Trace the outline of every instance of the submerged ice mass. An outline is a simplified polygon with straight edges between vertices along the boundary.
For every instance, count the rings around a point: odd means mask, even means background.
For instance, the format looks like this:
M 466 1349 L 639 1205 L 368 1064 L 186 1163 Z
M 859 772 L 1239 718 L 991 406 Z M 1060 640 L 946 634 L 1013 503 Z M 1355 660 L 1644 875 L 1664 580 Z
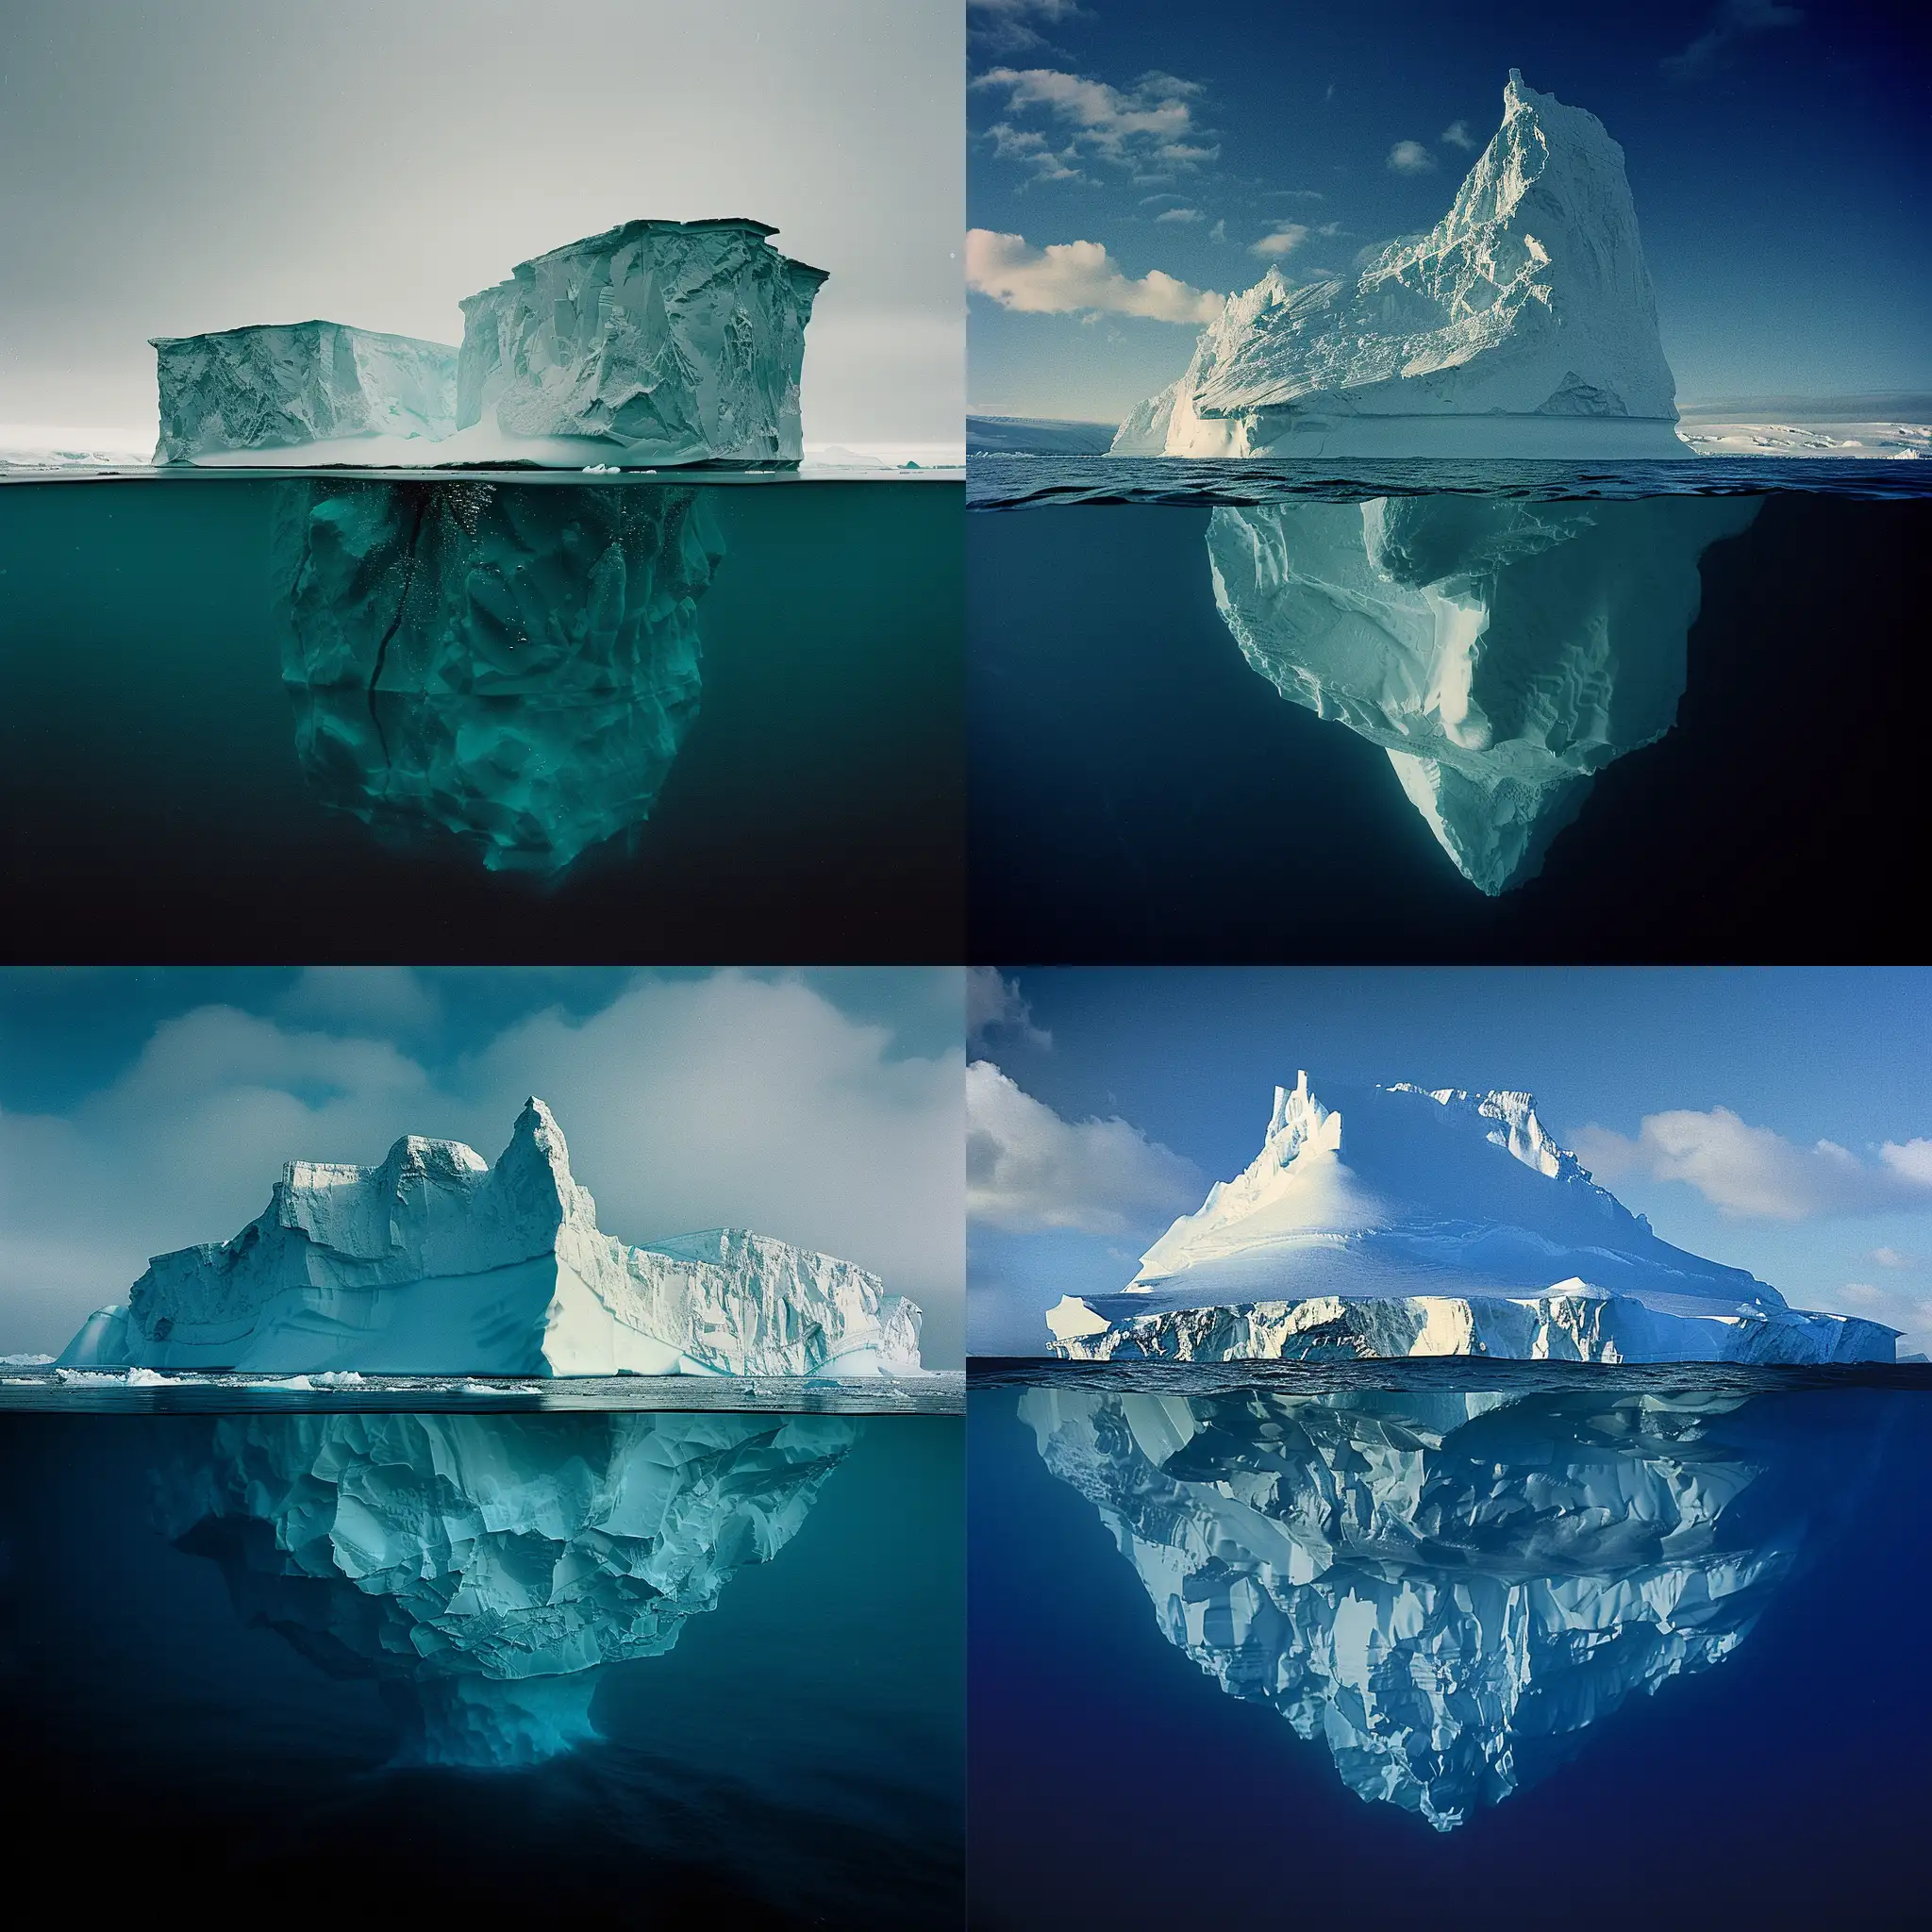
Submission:
M 825 1481 L 858 1438 L 862 1423 L 836 1417 L 624 1414 L 513 1417 L 423 1414 L 231 1416 L 211 1421 L 197 1452 L 179 1452 L 156 1472 L 158 1527 L 183 1549 L 219 1563 L 242 1622 L 273 1629 L 331 1676 L 375 1678 L 404 1732 L 396 1761 L 501 1770 L 541 1761 L 596 1739 L 592 1699 L 608 1665 L 668 1653 L 691 1617 L 711 1609 L 737 1569 L 773 1559 L 798 1530 Z
M 1141 405 L 1119 429 L 1111 453 L 1131 456 L 1431 456 L 1643 458 L 1690 453 L 1675 433 L 1674 380 L 1665 360 L 1622 151 L 1593 115 L 1529 88 L 1510 71 L 1500 127 L 1470 171 L 1447 214 L 1427 234 L 1389 242 L 1350 276 L 1296 285 L 1276 266 L 1254 288 L 1233 296 L 1202 334 L 1188 370 L 1174 386 Z
M 1536 875 L 1552 838 L 1575 817 L 1596 772 L 1672 729 L 1686 682 L 1687 638 L 1701 603 L 1700 557 L 1712 542 L 1748 528 L 1760 499 L 1677 496 L 1628 501 L 1539 503 L 1506 497 L 1432 494 L 1353 503 L 1304 502 L 1214 509 L 1207 539 L 1216 605 L 1250 665 L 1285 697 L 1385 748 L 1403 789 L 1461 874 L 1491 896 Z
M 406 841 L 425 833 L 454 836 L 491 869 L 559 874 L 588 848 L 645 822 L 700 708 L 701 646 L 696 609 L 724 555 L 724 541 L 703 491 L 637 485 L 623 488 L 374 481 L 283 485 L 274 569 L 287 598 L 282 675 L 295 709 L 297 752 L 304 774 L 323 801 Z
M 1340 1779 L 1364 1801 L 1397 1806 L 1446 1833 L 1559 1767 L 1626 1701 L 1729 1658 L 1800 1560 L 1821 1520 L 1862 1476 L 1856 1443 L 1829 1467 L 1788 1468 L 1740 1396 L 1606 1392 L 1513 1397 L 1492 1392 L 1157 1396 L 1030 1389 L 1019 1400 L 1047 1468 L 1092 1503 L 1147 1592 L 1162 1635 L 1230 1695 L 1266 1704 L 1330 1755 Z
M 919 1373 L 920 1309 L 856 1265 L 750 1232 L 719 1228 L 636 1248 L 600 1231 L 591 1195 L 574 1181 L 562 1132 L 541 1101 L 529 1100 L 494 1168 L 462 1143 L 406 1136 L 377 1168 L 291 1161 L 264 1212 L 230 1241 L 156 1257 L 124 1305 L 99 1309 L 58 1357 L 62 1366 L 244 1371 L 281 1374 L 354 1370 L 384 1374 L 858 1375 Z
M 826 273 L 786 257 L 766 239 L 776 230 L 745 217 L 686 222 L 637 220 L 548 251 L 518 266 L 510 277 L 464 300 L 461 349 L 323 322 L 251 326 L 188 338 L 157 340 L 162 431 L 156 460 L 388 465 L 525 463 L 566 468 L 797 460 L 803 456 L 800 399 L 806 326 Z
M 1200 1210 L 1179 1219 L 1143 1256 L 1134 1280 L 1118 1295 L 1064 1296 L 1046 1315 L 1057 1353 L 1081 1359 L 1198 1360 L 1470 1356 L 1616 1363 L 1665 1361 L 1832 1362 L 1893 1360 L 1897 1330 L 1859 1318 L 1793 1309 L 1766 1283 L 1664 1242 L 1550 1138 L 1526 1093 L 1425 1091 L 1403 1085 L 1315 1097 L 1303 1072 L 1292 1090 L 1278 1088 L 1263 1149 L 1241 1175 L 1212 1188 Z

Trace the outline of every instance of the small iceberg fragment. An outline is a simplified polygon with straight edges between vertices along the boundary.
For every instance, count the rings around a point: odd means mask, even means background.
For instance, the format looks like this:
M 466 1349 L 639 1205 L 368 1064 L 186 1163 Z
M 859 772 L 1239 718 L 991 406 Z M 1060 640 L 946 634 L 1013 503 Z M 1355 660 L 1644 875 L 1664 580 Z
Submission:
M 62 1377 L 109 1371 L 154 1382 L 161 1369 L 311 1377 L 314 1388 L 352 1386 L 360 1374 L 613 1375 L 622 1373 L 841 1377 L 919 1374 L 920 1309 L 854 1264 L 743 1230 L 715 1229 L 635 1248 L 600 1231 L 591 1195 L 574 1181 L 562 1133 L 546 1107 L 533 1097 L 519 1116 L 509 1145 L 493 1167 L 463 1143 L 405 1136 L 378 1167 L 291 1161 L 263 1213 L 226 1244 L 199 1246 L 155 1257 L 124 1304 L 96 1311 L 59 1357 Z
M 1527 1093 L 1424 1090 L 1405 1084 L 1316 1098 L 1304 1071 L 1293 1089 L 1278 1088 L 1262 1151 L 1241 1174 L 1211 1188 L 1200 1210 L 1179 1218 L 1143 1256 L 1134 1279 L 1117 1295 L 1065 1296 L 1045 1317 L 1056 1354 L 1075 1359 L 1167 1361 L 1304 1360 L 1460 1356 L 1590 1362 L 1730 1361 L 1758 1363 L 1892 1362 L 1899 1331 L 1861 1318 L 1793 1309 L 1765 1282 L 1663 1241 L 1547 1134 Z
M 1457 869 L 1484 893 L 1494 896 L 1537 875 L 1552 841 L 1580 811 L 1594 775 L 1616 758 L 1663 737 L 1674 725 L 1687 679 L 1687 640 L 1702 601 L 1701 557 L 1709 544 L 1746 530 L 1761 508 L 1761 498 L 1674 496 L 1627 501 L 1537 503 L 1507 497 L 1432 494 L 1349 503 L 1304 502 L 1214 509 L 1207 541 L 1216 605 L 1249 665 L 1288 699 L 1384 748 L 1402 788 Z

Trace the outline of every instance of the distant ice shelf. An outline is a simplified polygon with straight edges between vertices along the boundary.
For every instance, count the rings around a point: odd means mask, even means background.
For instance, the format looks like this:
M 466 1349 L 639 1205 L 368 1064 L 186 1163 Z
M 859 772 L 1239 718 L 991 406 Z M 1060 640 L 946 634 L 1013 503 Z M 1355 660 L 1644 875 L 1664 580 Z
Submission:
M 1314 1095 L 1304 1072 L 1293 1089 L 1278 1089 L 1261 1153 L 1236 1179 L 1213 1186 L 1200 1210 L 1179 1219 L 1143 1256 L 1134 1279 L 1117 1295 L 1064 1296 L 1045 1316 L 1055 1352 L 1074 1359 L 1205 1361 L 1463 1356 L 1615 1363 L 1702 1361 L 1814 1363 L 1893 1361 L 1897 1330 L 1857 1317 L 1794 1310 L 1765 1282 L 1664 1242 L 1547 1135 L 1528 1094 L 1393 1087 Z
M 635 1248 L 599 1231 L 592 1197 L 573 1180 L 564 1138 L 546 1107 L 532 1098 L 494 1168 L 462 1143 L 406 1136 L 376 1168 L 291 1161 L 263 1212 L 232 1241 L 157 1257 L 125 1303 L 96 1311 L 58 1359 L 63 1369 L 231 1370 L 280 1375 L 352 1371 L 397 1374 L 582 1375 L 655 1374 L 856 1376 L 919 1374 L 920 1309 L 857 1265 L 750 1232 L 718 1228 Z
M 771 247 L 767 224 L 739 217 L 688 222 L 634 220 L 522 262 L 508 278 L 464 300 L 460 346 L 378 334 L 335 322 L 255 325 L 155 341 L 160 391 L 159 462 L 389 466 L 526 464 L 571 469 L 798 460 L 802 454 L 800 399 L 806 325 L 825 274 Z

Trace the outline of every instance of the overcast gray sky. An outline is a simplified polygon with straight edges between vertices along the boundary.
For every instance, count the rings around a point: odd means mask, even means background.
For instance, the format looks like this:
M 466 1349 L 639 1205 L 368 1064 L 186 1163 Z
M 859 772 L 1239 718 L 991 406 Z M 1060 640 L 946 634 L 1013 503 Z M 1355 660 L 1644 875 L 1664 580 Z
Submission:
M 963 399 L 963 7 L 955 0 L 0 0 L 0 424 L 154 431 L 156 386 L 148 337 L 316 317 L 453 342 L 460 339 L 459 301 L 544 249 L 635 217 L 752 216 L 777 226 L 776 246 L 831 273 L 808 335 L 804 403 L 807 441 L 958 441 Z

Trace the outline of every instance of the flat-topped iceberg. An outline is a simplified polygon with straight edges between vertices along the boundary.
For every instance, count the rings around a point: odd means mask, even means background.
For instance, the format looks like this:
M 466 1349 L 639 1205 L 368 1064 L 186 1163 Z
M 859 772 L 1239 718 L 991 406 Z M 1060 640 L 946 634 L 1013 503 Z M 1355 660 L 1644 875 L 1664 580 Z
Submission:
M 183 1549 L 219 1563 L 241 1620 L 275 1630 L 332 1676 L 375 1678 L 404 1731 L 395 1761 L 502 1770 L 541 1761 L 597 1739 L 593 1697 L 609 1665 L 668 1653 L 691 1617 L 712 1609 L 737 1569 L 772 1560 L 799 1529 L 824 1484 L 858 1440 L 863 1424 L 839 1417 L 575 1413 L 519 1416 L 370 1414 L 229 1416 L 210 1422 L 197 1446 L 176 1450 L 155 1473 L 158 1526 Z
M 456 427 L 458 350 L 451 345 L 375 332 L 325 320 L 295 324 L 253 325 L 192 337 L 150 339 L 157 353 L 160 433 L 155 461 L 168 463 L 241 453 L 261 461 L 280 460 L 291 450 L 380 440 L 436 441 Z
M 806 327 L 826 272 L 786 257 L 767 241 L 775 230 L 752 219 L 635 220 L 519 263 L 510 277 L 464 300 L 461 349 L 323 322 L 258 325 L 180 339 L 157 339 L 162 429 L 158 462 L 396 466 L 515 463 L 574 468 L 797 461 L 802 456 L 801 388 Z
M 1491 896 L 1536 876 L 1554 837 L 1576 817 L 1597 772 L 1672 729 L 1687 682 L 1688 637 L 1702 599 L 1702 552 L 1750 526 L 1762 499 L 1678 496 L 1629 501 L 1540 503 L 1496 496 L 1433 494 L 1347 503 L 1306 502 L 1214 509 L 1207 540 L 1216 605 L 1250 665 L 1286 698 L 1384 748 L 1405 792 L 1462 875 Z
M 297 752 L 304 775 L 324 802 L 406 843 L 444 834 L 491 869 L 560 874 L 591 845 L 635 831 L 648 817 L 699 710 L 702 646 L 696 609 L 725 550 L 705 493 L 683 487 L 372 481 L 285 483 L 276 522 L 275 573 L 287 599 L 281 672 L 295 709 Z
M 1018 1402 L 1048 1469 L 1092 1503 L 1146 1591 L 1161 1634 L 1229 1695 L 1267 1705 L 1331 1757 L 1337 1775 L 1362 1800 L 1412 1811 L 1444 1833 L 1557 1769 L 1625 1702 L 1727 1660 L 1871 1466 L 1869 1444 L 1833 1430 L 1799 1457 L 1736 1395 L 1641 1393 L 1611 1390 L 1510 1397 L 1500 1392 L 1155 1395 L 1028 1389 Z
M 1315 1097 L 1303 1072 L 1293 1089 L 1278 1089 L 1262 1151 L 1236 1179 L 1213 1186 L 1200 1210 L 1178 1219 L 1146 1253 L 1133 1280 L 1119 1295 L 1065 1297 L 1046 1315 L 1056 1352 L 1073 1358 L 1180 1360 L 1470 1356 L 1619 1363 L 1687 1360 L 1773 1362 L 1892 1361 L 1898 1331 L 1857 1317 L 1799 1311 L 1747 1272 L 1705 1259 L 1663 1241 L 1548 1136 L 1528 1095 L 1393 1086 Z
M 1529 88 L 1510 71 L 1500 128 L 1471 169 L 1447 214 L 1427 234 L 1389 242 L 1350 276 L 1294 286 L 1276 266 L 1205 328 L 1187 371 L 1174 385 L 1138 407 L 1116 434 L 1112 454 L 1207 458 L 1265 456 L 1433 456 L 1591 458 L 1681 457 L 1690 453 L 1675 433 L 1674 382 L 1661 349 L 1656 305 L 1620 147 L 1592 115 Z
M 93 1314 L 59 1358 L 60 1365 L 293 1374 L 343 1371 L 394 1374 L 857 1375 L 919 1373 L 919 1308 L 856 1265 L 750 1232 L 723 1228 L 636 1248 L 599 1231 L 592 1197 L 572 1178 L 565 1141 L 548 1108 L 533 1097 L 518 1118 L 509 1144 L 493 1168 L 463 1143 L 405 1136 L 376 1168 L 291 1161 L 263 1212 L 230 1241 L 157 1257 L 123 1304 Z

